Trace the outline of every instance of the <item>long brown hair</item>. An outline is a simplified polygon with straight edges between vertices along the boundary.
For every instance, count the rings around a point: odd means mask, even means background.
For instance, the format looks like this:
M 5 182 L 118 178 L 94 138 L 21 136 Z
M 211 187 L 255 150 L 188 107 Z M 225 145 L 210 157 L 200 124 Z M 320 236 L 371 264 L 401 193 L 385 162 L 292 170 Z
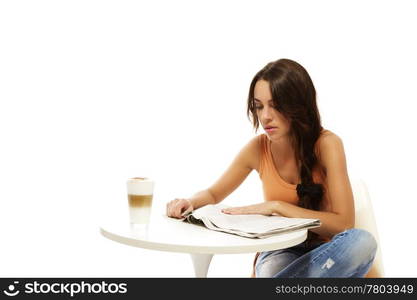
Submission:
M 251 119 L 256 131 L 260 128 L 254 101 L 254 91 L 255 85 L 258 80 L 264 80 L 269 82 L 273 102 L 275 107 L 290 123 L 289 135 L 290 141 L 295 152 L 295 158 L 299 163 L 301 183 L 297 185 L 297 194 L 299 198 L 299 206 L 310 209 L 319 210 L 323 195 L 323 186 L 314 182 L 312 172 L 317 163 L 317 158 L 314 151 L 314 147 L 322 131 L 321 120 L 316 101 L 316 92 L 312 81 L 307 71 L 301 65 L 294 61 L 289 59 L 281 59 L 269 63 L 255 75 L 250 85 L 247 107 L 247 116 Z

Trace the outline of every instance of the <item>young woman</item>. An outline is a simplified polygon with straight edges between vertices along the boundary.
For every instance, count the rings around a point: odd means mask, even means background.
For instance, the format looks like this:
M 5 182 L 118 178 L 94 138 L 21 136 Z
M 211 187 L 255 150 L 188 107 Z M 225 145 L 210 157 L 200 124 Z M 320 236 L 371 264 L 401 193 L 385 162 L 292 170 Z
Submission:
M 377 248 L 376 242 L 372 235 L 366 231 L 354 228 L 354 205 L 352 191 L 348 175 L 344 150 L 341 138 L 332 132 L 322 128 L 320 116 L 316 102 L 316 92 L 312 81 L 306 70 L 297 62 L 287 59 L 281 59 L 268 64 L 256 74 L 251 83 L 249 91 L 247 113 L 257 131 L 260 124 L 267 133 L 256 136 L 245 145 L 225 172 L 211 187 L 196 194 L 188 199 L 176 199 L 167 203 L 167 216 L 179 218 L 184 211 L 198 208 L 205 205 L 219 203 L 235 190 L 254 169 L 258 172 L 263 186 L 264 202 L 252 205 L 228 208 L 222 211 L 227 214 L 259 214 L 268 215 L 279 214 L 286 217 L 321 219 L 322 226 L 310 230 L 306 241 L 291 248 L 258 253 L 255 259 L 254 269 L 256 277 L 363 277 L 371 267 Z

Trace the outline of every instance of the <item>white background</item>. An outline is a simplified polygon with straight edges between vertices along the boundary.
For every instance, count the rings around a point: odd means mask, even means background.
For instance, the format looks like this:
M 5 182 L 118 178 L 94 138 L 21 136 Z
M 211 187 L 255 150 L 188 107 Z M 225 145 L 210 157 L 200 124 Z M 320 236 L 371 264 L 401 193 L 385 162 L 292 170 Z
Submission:
M 417 48 L 415 40 L 416 13 L 411 1 L 107 1 L 2 1 L 0 5 L 0 192 L 0 276 L 193 277 L 192 265 L 187 255 L 153 251 L 125 246 L 103 238 L 98 231 L 103 219 L 113 214 L 127 214 L 125 180 L 131 176 L 148 175 L 156 180 L 155 209 L 162 211 L 166 202 L 176 197 L 188 197 L 212 184 L 223 172 L 243 145 L 256 134 L 245 114 L 249 84 L 254 74 L 268 62 L 281 58 L 295 59 L 308 70 L 316 87 L 323 126 L 339 135 L 344 143 L 351 178 L 361 178 L 367 182 L 376 215 L 386 276 L 399 277 L 417 275 L 417 262 L 415 258 L 416 164 L 415 128 Z M 249 276 L 253 254 L 215 256 L 208 275 L 217 277 Z M 254 172 L 225 202 L 231 206 L 263 201 L 258 175 Z

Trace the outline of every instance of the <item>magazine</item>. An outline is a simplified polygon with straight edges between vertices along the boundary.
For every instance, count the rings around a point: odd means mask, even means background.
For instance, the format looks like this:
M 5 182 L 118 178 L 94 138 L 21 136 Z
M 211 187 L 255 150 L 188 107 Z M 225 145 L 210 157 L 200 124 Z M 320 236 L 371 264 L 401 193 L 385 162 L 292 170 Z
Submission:
M 308 229 L 318 227 L 322 224 L 319 219 L 291 218 L 276 215 L 268 216 L 255 214 L 235 215 L 222 213 L 221 210 L 228 206 L 216 204 L 218 205 L 207 205 L 199 208 L 185 215 L 182 220 L 190 223 L 204 226 L 212 230 L 224 232 L 250 238 L 266 238 L 281 233 L 303 229 Z

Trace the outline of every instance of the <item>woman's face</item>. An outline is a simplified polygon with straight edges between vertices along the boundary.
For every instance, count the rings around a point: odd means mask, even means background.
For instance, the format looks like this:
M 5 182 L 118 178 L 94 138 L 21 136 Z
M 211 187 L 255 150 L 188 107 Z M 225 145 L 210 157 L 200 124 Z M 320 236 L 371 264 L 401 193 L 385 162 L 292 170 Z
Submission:
M 258 80 L 255 85 L 254 92 L 254 98 L 256 111 L 258 119 L 265 131 L 270 140 L 277 141 L 284 137 L 287 137 L 290 127 L 290 123 L 276 108 L 275 110 L 270 89 L 269 82 L 264 80 Z

